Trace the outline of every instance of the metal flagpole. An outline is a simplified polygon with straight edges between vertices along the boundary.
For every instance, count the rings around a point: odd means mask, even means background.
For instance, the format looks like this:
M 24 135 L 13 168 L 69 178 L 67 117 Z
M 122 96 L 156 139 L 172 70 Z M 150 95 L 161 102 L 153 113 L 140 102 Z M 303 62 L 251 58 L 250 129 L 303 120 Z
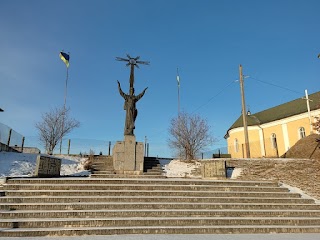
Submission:
M 178 90 L 178 117 L 180 114 L 180 79 L 178 69 L 177 67 L 177 76 Z
M 178 68 L 177 69 L 177 81 L 178 87 L 177 85 L 178 89 L 178 121 L 180 121 L 180 80 Z M 181 147 L 179 150 L 179 157 L 180 159 L 182 158 Z
M 62 129 L 61 133 L 63 133 L 64 129 L 64 123 L 65 119 L 66 107 L 67 91 L 68 77 L 69 73 L 68 75 L 68 69 L 69 69 L 67 65 L 66 67 L 66 81 L 65 88 L 64 103 L 63 114 L 62 125 Z M 61 136 L 60 145 L 60 153 L 61 155 L 62 147 L 62 143 L 63 139 L 61 138 L 64 136 Z

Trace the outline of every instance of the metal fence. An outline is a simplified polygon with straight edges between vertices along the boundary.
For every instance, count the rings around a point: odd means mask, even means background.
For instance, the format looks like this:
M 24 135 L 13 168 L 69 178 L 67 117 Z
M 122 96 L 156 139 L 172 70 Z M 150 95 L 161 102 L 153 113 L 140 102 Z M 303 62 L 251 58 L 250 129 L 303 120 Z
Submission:
M 24 143 L 25 138 L 20 134 L 8 126 L 2 123 L 0 123 L 0 150 L 3 151 L 16 151 L 16 149 L 23 149 Z
M 69 139 L 65 138 L 62 142 L 61 149 L 61 153 L 66 154 L 101 154 L 106 155 L 111 154 L 112 149 L 116 141 L 101 140 L 91 139 L 83 139 L 75 138 Z M 55 149 L 54 153 L 60 153 L 60 145 L 58 145 Z

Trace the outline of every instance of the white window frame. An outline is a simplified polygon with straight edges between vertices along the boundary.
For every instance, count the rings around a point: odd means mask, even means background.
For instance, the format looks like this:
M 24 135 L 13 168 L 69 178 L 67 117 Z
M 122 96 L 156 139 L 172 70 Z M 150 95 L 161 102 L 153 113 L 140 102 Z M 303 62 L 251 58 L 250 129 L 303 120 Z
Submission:
M 234 146 L 235 152 L 239 152 L 239 142 L 237 138 L 235 138 L 234 142 Z
M 300 127 L 298 130 L 298 135 L 299 139 L 301 139 L 305 137 L 306 137 L 305 128 L 304 127 Z
M 273 149 L 276 149 L 277 147 L 277 138 L 275 133 L 272 133 L 271 136 L 271 145 Z

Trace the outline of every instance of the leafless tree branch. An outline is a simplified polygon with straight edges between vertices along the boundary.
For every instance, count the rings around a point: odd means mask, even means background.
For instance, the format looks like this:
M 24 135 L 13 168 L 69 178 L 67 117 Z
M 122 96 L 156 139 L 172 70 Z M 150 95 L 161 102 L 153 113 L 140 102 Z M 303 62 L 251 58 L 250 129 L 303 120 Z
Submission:
M 191 115 L 184 112 L 180 113 L 178 117 L 172 119 L 170 124 L 169 131 L 170 137 L 168 141 L 170 147 L 179 152 L 180 157 L 183 157 L 188 160 L 195 159 L 197 154 L 206 147 L 213 143 L 213 139 L 210 134 L 210 128 L 206 121 L 197 115 Z
M 45 149 L 48 154 L 52 154 L 54 149 L 59 141 L 74 129 L 79 127 L 80 123 L 74 119 L 69 117 L 70 108 L 66 109 L 62 108 L 55 108 L 48 112 L 43 114 L 41 122 L 36 123 L 35 127 L 38 129 L 39 137 L 40 142 L 44 145 Z

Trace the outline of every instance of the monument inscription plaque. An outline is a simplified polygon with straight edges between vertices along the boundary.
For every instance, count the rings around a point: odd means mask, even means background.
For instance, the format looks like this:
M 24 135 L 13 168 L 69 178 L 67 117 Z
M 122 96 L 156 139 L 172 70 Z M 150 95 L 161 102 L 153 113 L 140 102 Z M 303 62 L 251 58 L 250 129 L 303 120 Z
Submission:
M 223 179 L 227 178 L 226 177 L 226 161 L 224 160 L 211 160 L 213 161 L 207 160 L 209 161 L 202 161 L 202 168 L 201 170 L 202 174 L 202 178 Z
M 60 176 L 61 164 L 61 159 L 50 156 L 40 155 L 38 155 L 37 158 L 36 163 L 35 176 L 40 177 L 55 177 Z

